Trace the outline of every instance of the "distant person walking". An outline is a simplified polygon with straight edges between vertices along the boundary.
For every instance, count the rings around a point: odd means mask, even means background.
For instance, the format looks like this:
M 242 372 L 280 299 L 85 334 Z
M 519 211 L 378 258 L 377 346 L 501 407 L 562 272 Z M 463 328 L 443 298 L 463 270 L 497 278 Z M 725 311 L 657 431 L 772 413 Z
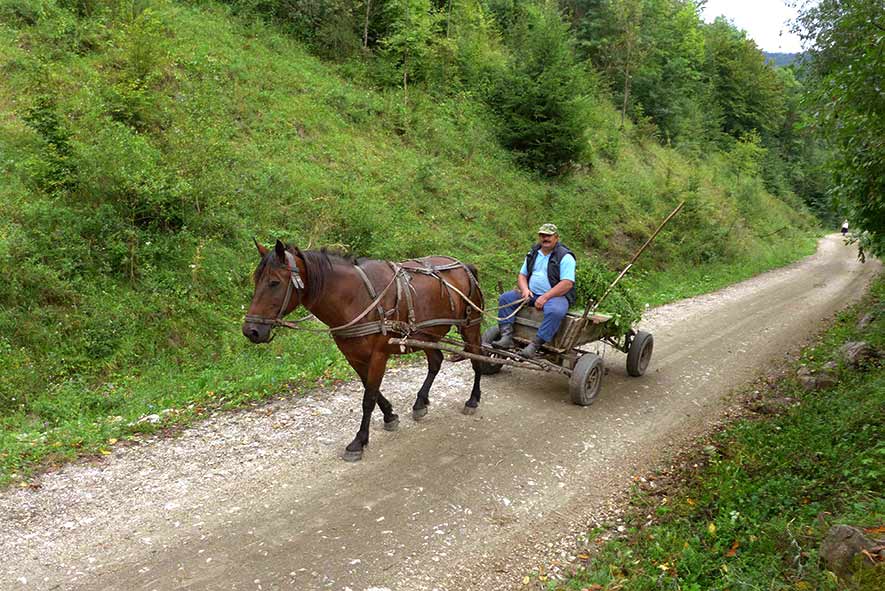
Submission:
M 841 228 L 841 232 L 843 236 L 847 235 L 849 226 L 848 220 L 847 219 L 843 221 Z

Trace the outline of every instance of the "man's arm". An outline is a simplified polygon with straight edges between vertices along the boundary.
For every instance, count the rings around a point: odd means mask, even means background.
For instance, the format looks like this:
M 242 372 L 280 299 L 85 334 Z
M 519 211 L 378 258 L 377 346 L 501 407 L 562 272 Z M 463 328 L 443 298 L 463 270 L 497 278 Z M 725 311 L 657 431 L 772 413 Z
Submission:
M 519 290 L 523 298 L 530 298 L 532 294 L 528 286 L 528 279 L 526 275 L 519 273 L 517 282 Z

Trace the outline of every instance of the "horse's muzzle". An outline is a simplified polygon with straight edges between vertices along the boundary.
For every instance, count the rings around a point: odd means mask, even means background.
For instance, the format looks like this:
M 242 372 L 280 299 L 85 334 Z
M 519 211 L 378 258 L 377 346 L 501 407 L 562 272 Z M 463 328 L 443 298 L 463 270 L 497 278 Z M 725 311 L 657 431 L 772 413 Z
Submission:
M 248 322 L 244 322 L 242 326 L 242 331 L 244 336 L 254 343 L 266 343 L 271 340 L 272 330 L 272 326 L 265 324 L 256 324 Z

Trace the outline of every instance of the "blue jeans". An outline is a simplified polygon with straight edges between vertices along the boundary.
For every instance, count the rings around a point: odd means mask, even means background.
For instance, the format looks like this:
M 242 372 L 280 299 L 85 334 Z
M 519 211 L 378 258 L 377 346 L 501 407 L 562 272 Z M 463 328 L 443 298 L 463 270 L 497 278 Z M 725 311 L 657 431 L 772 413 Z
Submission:
M 567 299 L 563 295 L 549 299 L 543 306 L 543 319 L 536 336 L 545 342 L 550 342 L 555 336 L 568 310 L 569 304 Z M 518 305 L 514 303 L 523 297 L 517 289 L 501 294 L 498 301 L 500 308 L 498 312 L 498 318 L 507 317 L 514 312 Z M 504 320 L 499 320 L 499 324 L 512 324 L 515 320 L 515 316 Z M 534 307 L 536 296 L 524 305 Z

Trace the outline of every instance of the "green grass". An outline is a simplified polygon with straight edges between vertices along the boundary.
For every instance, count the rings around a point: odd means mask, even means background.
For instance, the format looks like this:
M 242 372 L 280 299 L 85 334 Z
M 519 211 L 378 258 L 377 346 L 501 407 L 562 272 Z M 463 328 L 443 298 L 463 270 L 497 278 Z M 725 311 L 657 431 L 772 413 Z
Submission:
M 885 368 L 881 361 L 857 370 L 840 366 L 837 387 L 807 394 L 790 375 L 770 387 L 762 396 L 778 398 L 790 397 L 800 402 L 774 418 L 742 418 L 708 441 L 703 454 L 685 463 L 688 468 L 678 475 L 669 474 L 673 483 L 656 495 L 637 491 L 631 507 L 627 537 L 603 544 L 567 584 L 549 583 L 549 589 L 697 590 L 718 589 L 880 589 L 884 567 L 864 572 L 851 581 L 839 580 L 823 565 L 817 552 L 829 526 L 840 522 L 864 528 L 882 527 L 885 519 Z M 799 363 L 817 368 L 836 355 L 837 348 L 848 340 L 866 340 L 883 351 L 885 342 L 885 279 L 879 278 L 866 305 L 841 314 L 817 345 L 804 351 Z M 875 312 L 877 321 L 861 335 L 857 330 L 858 310 Z M 647 526 L 647 514 L 654 514 L 653 524 Z
M 360 81 L 363 64 L 328 65 L 311 56 L 304 47 L 273 26 L 237 17 L 219 3 L 147 0 L 118 13 L 108 9 L 81 18 L 50 0 L 0 0 L 0 253 L 0 484 L 31 474 L 39 465 L 107 449 L 108 441 L 189 422 L 205 412 L 305 390 L 320 381 L 353 376 L 328 337 L 292 334 L 260 348 L 247 343 L 238 328 L 251 296 L 250 274 L 257 260 L 251 237 L 267 243 L 278 237 L 302 247 L 337 246 L 359 255 L 398 260 L 426 254 L 448 254 L 477 265 L 487 298 L 511 284 L 539 223 L 553 221 L 580 257 L 618 270 L 678 201 L 687 205 L 636 266 L 639 301 L 656 304 L 718 287 L 810 253 L 815 222 L 790 195 L 770 196 L 758 178 L 739 177 L 723 154 L 692 160 L 629 127 L 620 131 L 617 109 L 602 95 L 594 102 L 593 161 L 566 179 L 545 181 L 515 166 L 511 155 L 497 144 L 495 122 L 486 108 L 467 95 L 439 96 L 415 85 L 406 110 L 399 90 L 375 89 Z M 136 423 L 140 417 L 165 411 L 161 424 Z
M 752 277 L 768 270 L 785 266 L 813 253 L 817 247 L 814 235 L 800 234 L 795 241 L 778 247 L 764 245 L 755 256 L 739 260 L 711 262 L 701 266 L 681 264 L 677 262 L 663 271 L 645 272 L 640 268 L 635 279 L 634 288 L 645 296 L 644 303 L 654 306 L 714 291 L 721 288 Z

